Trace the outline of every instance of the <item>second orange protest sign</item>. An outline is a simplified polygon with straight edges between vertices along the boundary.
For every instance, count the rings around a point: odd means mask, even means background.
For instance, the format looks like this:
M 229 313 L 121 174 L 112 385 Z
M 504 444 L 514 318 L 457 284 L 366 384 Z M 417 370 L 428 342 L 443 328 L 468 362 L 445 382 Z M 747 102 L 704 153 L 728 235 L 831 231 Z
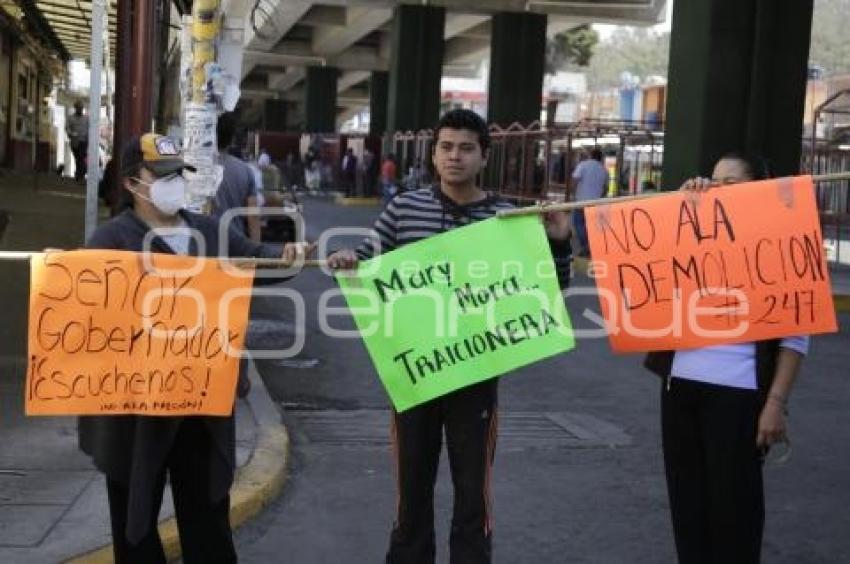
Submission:
M 679 192 L 663 197 L 587 209 L 587 225 L 593 260 L 592 267 L 613 349 L 620 352 L 678 349 L 836 331 L 836 322 L 826 259 L 810 176 L 748 183 L 716 188 L 699 195 Z
M 143 255 L 122 251 L 88 250 L 34 255 L 31 262 L 30 313 L 28 336 L 28 368 L 25 394 L 27 415 L 110 415 L 130 413 L 148 415 L 229 415 L 233 408 L 239 357 L 244 341 L 253 275 L 234 276 L 220 269 L 217 260 L 167 255 Z

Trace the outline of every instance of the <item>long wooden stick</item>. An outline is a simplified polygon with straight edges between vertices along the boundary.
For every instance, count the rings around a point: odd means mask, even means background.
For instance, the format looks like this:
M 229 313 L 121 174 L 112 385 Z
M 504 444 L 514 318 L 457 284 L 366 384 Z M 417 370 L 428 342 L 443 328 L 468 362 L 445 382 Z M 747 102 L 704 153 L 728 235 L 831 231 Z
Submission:
M 604 198 L 564 203 L 547 203 L 524 207 L 498 211 L 498 217 L 510 217 L 532 215 L 555 211 L 567 211 L 602 205 L 609 205 L 669 195 L 676 192 L 665 191 L 663 192 L 653 192 L 613 198 Z M 813 181 L 817 183 L 844 180 L 850 180 L 850 171 L 840 173 L 813 176 Z
M 281 259 L 271 258 L 235 257 L 197 257 L 200 258 L 217 258 L 221 262 L 227 263 L 240 268 L 247 268 L 251 267 L 260 268 L 288 268 L 293 266 L 297 263 L 286 262 Z M 32 252 L 8 251 L 10 252 L 0 252 L 0 260 L 28 260 L 34 256 L 43 253 Z M 327 260 L 308 259 L 301 262 L 300 266 L 305 267 L 323 267 L 327 266 Z M 61 250 L 55 249 L 48 252 L 62 252 Z
M 239 257 L 237 258 L 219 258 L 220 262 L 225 262 L 241 268 L 255 267 L 258 268 L 288 268 L 296 265 L 279 259 Z M 308 260 L 303 260 L 300 265 L 302 267 L 327 267 L 327 260 L 310 259 Z

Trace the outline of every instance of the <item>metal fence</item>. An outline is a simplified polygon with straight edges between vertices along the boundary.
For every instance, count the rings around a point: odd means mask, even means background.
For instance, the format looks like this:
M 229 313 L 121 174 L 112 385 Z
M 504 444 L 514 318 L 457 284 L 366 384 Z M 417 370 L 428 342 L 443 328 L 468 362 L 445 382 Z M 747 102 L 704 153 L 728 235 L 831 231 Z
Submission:
M 828 261 L 850 266 L 850 180 L 821 182 L 816 185 L 816 197 L 824 238 L 828 251 Z M 808 147 L 803 152 L 801 169 L 813 175 L 818 175 L 850 171 L 850 150 L 841 146 L 831 145 L 825 142 L 817 142 L 814 148 L 809 140 Z

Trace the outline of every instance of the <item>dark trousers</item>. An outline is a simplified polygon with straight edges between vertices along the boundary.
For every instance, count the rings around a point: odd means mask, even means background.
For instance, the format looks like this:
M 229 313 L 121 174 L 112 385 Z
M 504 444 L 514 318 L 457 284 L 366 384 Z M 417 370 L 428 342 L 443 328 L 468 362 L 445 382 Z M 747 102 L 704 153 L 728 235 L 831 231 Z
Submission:
M 75 161 L 75 180 L 84 180 L 87 173 L 87 154 L 88 144 L 86 140 L 78 141 L 72 143 L 71 148 Z
M 354 171 L 344 171 L 343 176 L 343 180 L 346 196 L 353 196 L 355 192 L 356 182 L 356 175 Z
M 577 254 L 581 256 L 589 256 L 589 243 L 586 222 L 586 218 L 584 209 L 577 209 L 573 211 L 572 220 L 573 218 L 573 224 L 580 247 Z
M 497 433 L 497 383 L 495 379 L 466 388 L 393 416 L 392 435 L 397 466 L 398 498 L 397 518 L 391 536 L 386 564 L 432 564 L 435 560 L 434 492 L 444 429 L 454 490 L 454 502 L 450 538 L 450 563 L 455 564 L 491 563 L 490 475 Z
M 674 378 L 662 388 L 662 440 L 669 499 L 677 552 L 681 564 L 752 564 L 759 563 L 764 522 L 764 502 L 761 454 L 756 446 L 757 425 L 760 403 L 756 392 Z
M 187 564 L 228 564 L 237 562 L 229 519 L 229 496 L 216 502 L 210 501 L 209 470 L 210 464 L 208 453 L 212 452 L 211 438 L 202 420 L 187 417 L 182 423 L 153 495 L 152 504 L 154 508 L 148 533 L 138 544 L 130 544 L 126 537 L 126 530 L 129 492 L 126 485 L 107 478 L 107 490 L 109 502 L 115 564 L 165 564 L 166 560 L 161 540 L 157 528 L 157 514 L 162 502 L 167 470 L 171 485 L 182 552 L 182 561 Z

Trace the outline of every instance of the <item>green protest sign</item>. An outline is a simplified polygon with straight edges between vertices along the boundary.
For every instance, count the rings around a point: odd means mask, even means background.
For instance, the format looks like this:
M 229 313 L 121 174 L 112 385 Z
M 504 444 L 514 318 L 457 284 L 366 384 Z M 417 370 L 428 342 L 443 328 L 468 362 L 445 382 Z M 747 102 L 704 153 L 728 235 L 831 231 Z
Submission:
M 571 324 L 563 302 L 545 232 L 538 216 L 486 220 L 411 244 L 362 263 L 354 273 L 338 273 L 337 280 L 378 373 L 398 412 L 454 391 L 575 347 Z

